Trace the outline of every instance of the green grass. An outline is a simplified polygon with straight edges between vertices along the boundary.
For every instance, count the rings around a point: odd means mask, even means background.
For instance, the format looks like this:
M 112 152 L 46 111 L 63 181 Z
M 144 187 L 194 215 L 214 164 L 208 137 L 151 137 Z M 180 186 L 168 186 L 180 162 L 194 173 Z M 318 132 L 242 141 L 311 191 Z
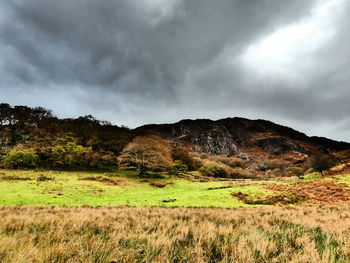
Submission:
M 253 181 L 247 180 L 231 182 L 227 181 L 215 182 L 193 182 L 173 176 L 168 178 L 156 179 L 138 179 L 133 171 L 117 171 L 112 173 L 94 172 L 71 172 L 49 171 L 19 170 L 1 170 L 0 175 L 0 205 L 28 205 L 81 206 L 85 205 L 96 206 L 111 206 L 118 205 L 141 206 L 166 206 L 171 207 L 175 206 L 192 207 L 217 207 L 228 208 L 253 206 L 244 203 L 236 197 L 232 197 L 231 193 L 241 192 L 256 198 L 262 198 L 274 193 L 264 188 L 268 185 L 276 183 L 285 184 L 294 182 L 271 181 Z M 343 175 L 338 177 L 339 181 L 350 185 L 350 175 Z M 319 178 L 316 174 L 306 175 L 305 180 L 313 180 Z M 169 183 L 163 188 L 158 188 L 150 184 L 157 183 Z M 207 190 L 211 188 L 218 188 L 229 185 L 229 188 Z M 165 200 L 173 200 L 173 202 L 162 202 Z M 112 180 L 117 182 L 114 184 L 108 181 Z M 99 180 L 90 180 L 94 178 Z
M 317 179 L 322 177 L 322 175 L 320 173 L 316 172 L 313 173 L 305 175 L 303 180 L 305 180 L 305 181 Z
M 162 179 L 145 179 L 149 181 L 147 182 L 136 177 L 133 171 L 118 171 L 110 174 L 95 172 L 68 172 L 46 171 L 23 171 L 5 170 L 0 172 L 0 205 L 43 205 L 66 206 L 76 206 L 87 205 L 96 206 L 119 205 L 142 206 L 183 206 L 206 207 L 242 207 L 249 206 L 230 195 L 233 192 L 241 191 L 242 193 L 258 195 L 266 195 L 270 192 L 262 187 L 268 182 L 254 182 L 241 184 L 243 182 L 193 182 L 175 177 Z M 121 181 L 117 186 L 109 183 L 89 180 L 80 180 L 85 177 L 98 177 L 115 179 Z M 158 188 L 150 185 L 151 182 L 163 182 L 172 183 L 163 188 Z M 42 181 L 36 179 L 41 176 L 50 177 L 55 179 Z M 230 184 L 231 188 L 208 190 L 208 188 L 213 188 L 226 186 Z M 177 199 L 173 202 L 162 202 L 162 200 Z M 22 178 L 29 178 L 32 180 L 17 180 Z

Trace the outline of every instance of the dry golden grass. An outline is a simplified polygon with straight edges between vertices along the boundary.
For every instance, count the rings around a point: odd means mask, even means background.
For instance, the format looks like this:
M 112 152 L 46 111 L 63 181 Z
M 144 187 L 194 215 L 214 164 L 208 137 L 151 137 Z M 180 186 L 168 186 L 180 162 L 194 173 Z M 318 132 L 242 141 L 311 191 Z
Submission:
M 239 263 L 266 262 L 300 262 L 311 263 L 350 262 L 350 207 L 330 207 L 302 206 L 300 207 L 273 207 L 230 209 L 186 208 L 132 207 L 106 207 L 102 208 L 78 207 L 74 208 L 56 207 L 0 207 L 0 262 L 12 263 L 47 262 L 162 262 L 235 262 Z

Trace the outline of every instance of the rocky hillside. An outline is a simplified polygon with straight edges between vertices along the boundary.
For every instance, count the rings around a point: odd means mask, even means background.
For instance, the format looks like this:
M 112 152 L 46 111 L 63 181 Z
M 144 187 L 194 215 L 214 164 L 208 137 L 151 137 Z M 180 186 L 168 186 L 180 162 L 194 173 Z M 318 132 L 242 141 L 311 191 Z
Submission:
M 321 137 L 310 137 L 302 133 L 285 126 L 278 125 L 269 121 L 261 120 L 252 120 L 241 118 L 228 118 L 215 121 L 206 119 L 190 120 L 183 120 L 173 124 L 146 125 L 133 130 L 136 134 L 140 135 L 155 134 L 186 148 L 191 151 L 199 153 L 205 153 L 217 155 L 225 155 L 229 156 L 238 155 L 249 157 L 251 155 L 279 155 L 292 154 L 301 156 L 316 153 L 329 153 L 342 151 L 350 148 L 350 144 L 336 141 Z

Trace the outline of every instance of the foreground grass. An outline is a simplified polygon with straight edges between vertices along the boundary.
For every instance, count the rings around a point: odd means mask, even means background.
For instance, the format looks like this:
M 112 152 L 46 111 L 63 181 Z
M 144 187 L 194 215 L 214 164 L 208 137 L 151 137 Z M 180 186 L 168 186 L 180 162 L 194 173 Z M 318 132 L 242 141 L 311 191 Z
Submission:
M 185 206 L 208 207 L 224 207 L 228 208 L 245 206 L 249 206 L 238 199 L 231 196 L 231 193 L 239 191 L 246 194 L 253 194 L 258 196 L 262 196 L 272 193 L 263 187 L 274 182 L 252 182 L 248 181 L 242 182 L 193 182 L 175 177 L 171 178 L 153 179 L 142 180 L 136 177 L 134 172 L 126 171 L 119 171 L 112 173 L 84 172 L 31 171 L 2 170 L 0 174 L 0 205 L 40 205 L 73 206 L 90 205 L 94 206 L 117 205 L 144 206 Z M 158 183 L 166 185 L 162 188 L 156 186 Z
M 350 207 L 273 207 L 226 209 L 196 208 L 124 207 L 89 208 L 75 207 L 7 207 L 0 208 L 0 262 L 14 263 L 23 262 L 97 262 L 101 263 L 124 262 L 233 262 L 241 263 L 253 262 L 303 262 L 307 263 L 350 262 Z

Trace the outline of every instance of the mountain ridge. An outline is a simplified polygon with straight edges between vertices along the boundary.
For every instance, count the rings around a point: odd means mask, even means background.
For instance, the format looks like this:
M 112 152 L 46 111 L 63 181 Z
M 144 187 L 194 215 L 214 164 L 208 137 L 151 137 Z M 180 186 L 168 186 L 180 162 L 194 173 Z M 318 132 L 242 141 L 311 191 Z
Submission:
M 155 134 L 165 139 L 169 140 L 194 152 L 216 154 L 223 154 L 230 156 L 240 153 L 247 149 L 265 150 L 271 154 L 277 155 L 294 151 L 306 154 L 327 153 L 335 152 L 350 149 L 350 143 L 330 139 L 325 137 L 313 136 L 309 136 L 290 127 L 277 124 L 271 121 L 260 119 L 255 120 L 239 117 L 231 117 L 217 120 L 203 119 L 186 119 L 173 123 L 143 125 L 133 130 L 137 135 Z

